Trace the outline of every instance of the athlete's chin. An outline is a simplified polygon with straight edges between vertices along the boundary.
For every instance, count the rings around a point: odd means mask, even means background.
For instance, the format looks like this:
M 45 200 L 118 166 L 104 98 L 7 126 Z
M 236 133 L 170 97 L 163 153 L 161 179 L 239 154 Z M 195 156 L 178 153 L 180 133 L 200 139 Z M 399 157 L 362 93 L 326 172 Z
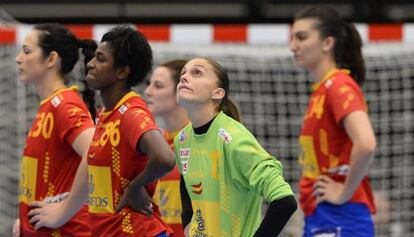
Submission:
M 309 67 L 309 65 L 300 58 L 295 58 L 295 62 L 297 66 L 303 69 L 308 69 Z
M 180 106 L 181 105 L 185 104 L 190 103 L 192 102 L 191 98 L 190 98 L 187 96 L 182 94 L 178 94 L 177 98 L 177 102 Z
M 26 81 L 24 77 L 22 76 L 18 76 L 17 79 L 21 82 L 26 83 Z
M 24 75 L 19 75 L 17 78 L 19 81 L 26 84 L 31 83 L 32 79 L 27 77 Z
M 87 87 L 90 89 L 95 91 L 98 90 L 97 86 L 94 84 L 92 80 L 87 80 Z
M 183 98 L 177 98 L 177 103 L 181 106 L 185 108 L 189 105 L 192 104 L 191 101 Z
M 201 101 L 197 98 L 198 99 L 192 98 L 179 98 L 178 96 L 177 101 L 177 103 L 186 110 L 188 111 L 190 109 L 202 106 L 206 102 Z
M 299 59 L 301 58 L 295 57 L 294 60 L 297 66 L 302 67 L 303 67 L 303 62 Z

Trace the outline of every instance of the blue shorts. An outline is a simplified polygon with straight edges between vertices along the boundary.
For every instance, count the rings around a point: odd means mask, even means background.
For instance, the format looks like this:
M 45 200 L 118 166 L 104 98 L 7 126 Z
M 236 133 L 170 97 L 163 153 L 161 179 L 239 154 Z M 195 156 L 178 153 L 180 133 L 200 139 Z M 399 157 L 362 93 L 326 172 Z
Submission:
M 347 203 L 343 205 L 335 205 L 325 202 L 318 205 L 314 214 L 305 218 L 305 223 L 303 237 L 316 237 L 320 236 L 333 237 L 374 237 L 374 226 L 370 211 L 366 205 L 357 203 Z
M 168 237 L 168 235 L 164 232 L 161 233 L 154 237 Z

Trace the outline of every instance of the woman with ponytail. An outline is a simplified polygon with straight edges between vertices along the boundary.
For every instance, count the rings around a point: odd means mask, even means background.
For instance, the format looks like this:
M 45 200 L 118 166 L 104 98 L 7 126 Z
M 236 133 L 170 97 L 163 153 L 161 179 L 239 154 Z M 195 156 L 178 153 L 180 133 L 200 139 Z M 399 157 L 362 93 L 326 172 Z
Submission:
M 21 50 L 16 59 L 20 81 L 34 86 L 41 100 L 37 114 L 27 136 L 22 158 L 19 200 L 19 218 L 14 225 L 13 232 L 13 237 L 24 236 L 22 237 L 72 236 L 83 237 L 90 236 L 89 217 L 86 204 L 64 225 L 59 228 L 43 228 L 36 231 L 28 217 L 31 202 L 38 201 L 44 203 L 54 203 L 59 202 L 67 196 L 82 158 L 86 156 L 94 131 L 94 126 L 87 107 L 74 87 L 66 88 L 64 76 L 71 71 L 78 60 L 80 46 L 85 54 L 86 59 L 95 49 L 97 45 L 91 41 L 84 45 L 80 45 L 74 34 L 61 25 L 55 24 L 44 24 L 35 26 L 26 36 Z
M 315 82 L 303 123 L 299 141 L 302 149 L 299 160 L 302 170 L 302 175 L 300 181 L 300 203 L 305 215 L 304 236 L 314 236 L 369 237 L 374 236 L 374 228 L 371 215 L 375 210 L 372 192 L 367 176 L 369 164 L 372 160 L 376 145 L 375 137 L 367 111 L 365 100 L 360 87 L 365 79 L 365 68 L 361 50 L 362 44 L 360 36 L 353 25 L 342 20 L 336 11 L 329 7 L 314 6 L 306 8 L 295 15 L 290 46 L 297 64 L 311 72 Z
M 182 216 L 182 221 L 187 236 L 277 236 L 296 209 L 296 202 L 291 188 L 282 177 L 282 164 L 263 149 L 251 133 L 239 122 L 240 118 L 238 110 L 229 98 L 229 79 L 226 71 L 221 65 L 211 59 L 203 58 L 195 58 L 186 63 L 181 73 L 180 81 L 177 87 L 177 101 L 187 112 L 190 122 L 174 139 L 174 144 L 177 164 L 182 177 L 180 187 L 183 211 Z M 271 205 L 261 223 L 261 211 L 262 197 Z
M 182 69 L 187 61 L 178 59 L 165 62 L 157 66 L 154 70 L 150 78 L 147 88 L 145 89 L 146 101 L 152 114 L 162 120 L 162 131 L 165 138 L 173 150 L 173 140 L 176 135 L 188 122 L 187 114 L 183 108 L 176 102 L 176 87 L 179 82 Z M 181 222 L 181 215 L 182 211 L 179 186 L 180 182 L 180 176 L 177 166 L 173 170 L 159 180 L 153 199 L 154 203 L 159 206 L 162 219 L 174 230 L 174 237 L 184 237 L 183 228 Z

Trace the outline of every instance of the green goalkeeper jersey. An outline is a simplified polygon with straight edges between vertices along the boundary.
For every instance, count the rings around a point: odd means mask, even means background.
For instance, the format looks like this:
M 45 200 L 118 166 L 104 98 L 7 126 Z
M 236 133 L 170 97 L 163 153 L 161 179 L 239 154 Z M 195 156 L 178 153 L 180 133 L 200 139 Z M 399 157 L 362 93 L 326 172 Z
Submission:
M 293 195 L 291 188 L 282 176 L 282 164 L 263 149 L 251 133 L 241 124 L 220 111 L 205 134 L 196 135 L 190 122 L 175 138 L 174 143 L 176 159 L 180 172 L 184 178 L 185 184 L 192 203 L 193 213 L 189 232 L 191 237 L 199 236 L 218 237 L 253 236 L 261 221 L 261 206 L 263 197 L 269 202 L 288 196 Z

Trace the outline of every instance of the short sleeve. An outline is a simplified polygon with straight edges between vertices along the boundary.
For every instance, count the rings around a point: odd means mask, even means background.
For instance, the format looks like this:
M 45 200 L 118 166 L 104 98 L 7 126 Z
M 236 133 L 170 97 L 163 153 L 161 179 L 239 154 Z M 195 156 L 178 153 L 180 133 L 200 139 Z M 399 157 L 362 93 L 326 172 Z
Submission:
M 366 112 L 366 108 L 362 94 L 358 86 L 351 83 L 346 80 L 352 80 L 351 78 L 347 78 L 343 80 L 335 80 L 331 87 L 327 90 L 327 100 L 329 104 L 330 108 L 329 108 L 333 113 L 336 122 L 338 123 L 347 115 L 352 112 L 361 110 Z
M 78 136 L 82 132 L 89 128 L 94 127 L 94 125 L 89 112 L 86 107 L 76 103 L 77 102 L 68 102 L 61 104 L 58 108 L 56 116 L 56 120 L 60 125 L 60 136 L 62 140 L 66 143 L 71 145 Z
M 281 163 L 263 149 L 249 132 L 248 134 L 239 135 L 236 139 L 229 143 L 226 149 L 226 160 L 231 173 L 232 178 L 236 183 L 242 187 L 253 191 L 259 194 L 269 202 L 288 196 L 293 195 L 293 191 L 289 185 L 284 179 L 282 175 L 282 167 Z
M 122 119 L 121 124 L 121 129 L 122 137 L 127 144 L 132 150 L 136 149 L 137 144 L 144 133 L 150 130 L 159 130 L 154 120 L 149 112 L 142 108 L 132 108 L 126 112 Z

